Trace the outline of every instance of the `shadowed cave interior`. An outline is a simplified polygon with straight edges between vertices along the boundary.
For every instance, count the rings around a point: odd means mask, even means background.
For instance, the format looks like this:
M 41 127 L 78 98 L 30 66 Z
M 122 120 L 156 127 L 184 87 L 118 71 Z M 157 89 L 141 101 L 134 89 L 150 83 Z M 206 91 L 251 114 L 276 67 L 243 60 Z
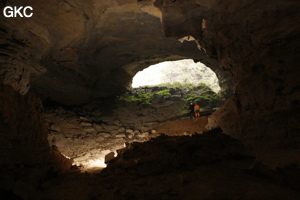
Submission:
M 0 199 L 163 199 L 300 199 L 300 169 L 299 96 L 300 1 L 292 0 L 262 1 L 256 0 L 231 1 L 211 0 L 110 0 L 75 0 L 59 1 L 8 0 L 0 2 L 1 10 L 8 6 L 33 6 L 32 18 L 6 18 L 0 14 L 0 144 Z M 131 89 L 132 78 L 139 72 L 151 65 L 166 61 L 173 61 L 189 59 L 206 64 L 216 75 L 225 101 L 209 106 L 218 110 L 202 110 L 200 118 L 190 119 L 182 111 L 188 101 L 182 101 L 191 90 L 186 89 L 153 88 Z M 127 100 L 147 95 L 150 91 L 154 95 L 150 99 Z M 192 90 L 202 97 L 203 86 Z

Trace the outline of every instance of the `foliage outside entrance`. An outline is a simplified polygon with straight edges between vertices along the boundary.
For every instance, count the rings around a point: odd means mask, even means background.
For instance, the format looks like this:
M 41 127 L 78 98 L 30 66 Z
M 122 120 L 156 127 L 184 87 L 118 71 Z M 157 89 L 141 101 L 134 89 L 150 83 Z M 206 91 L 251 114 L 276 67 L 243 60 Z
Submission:
M 202 83 L 198 84 L 186 83 L 182 84 L 177 82 L 173 83 L 165 83 L 155 86 L 147 86 L 136 88 L 120 97 L 119 100 L 126 102 L 133 102 L 139 104 L 146 105 L 150 105 L 155 102 L 156 103 L 162 103 L 165 101 L 174 101 L 175 99 L 180 101 L 184 101 L 186 106 L 186 107 L 182 109 L 186 110 L 190 102 L 197 103 L 201 106 L 201 110 L 213 110 L 218 108 L 224 103 L 225 99 L 221 93 L 216 93 L 206 84 Z M 159 101 L 156 100 L 159 99 Z

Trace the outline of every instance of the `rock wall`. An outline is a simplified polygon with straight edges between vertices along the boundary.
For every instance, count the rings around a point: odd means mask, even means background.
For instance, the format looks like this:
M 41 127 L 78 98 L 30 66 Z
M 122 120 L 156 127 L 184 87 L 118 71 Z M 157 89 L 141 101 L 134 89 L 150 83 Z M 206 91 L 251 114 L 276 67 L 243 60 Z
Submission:
M 55 146 L 50 147 L 47 140 L 47 130 L 43 118 L 43 108 L 40 100 L 37 96 L 30 93 L 24 96 L 20 95 L 9 86 L 1 86 L 0 95 L 0 146 L 1 150 L 0 159 L 0 164 L 1 168 L 0 173 L 0 189 L 13 190 L 17 194 L 19 188 L 37 188 L 41 180 L 45 178 L 47 173 L 52 172 L 50 173 L 60 172 L 70 168 L 72 163 L 69 160 L 62 156 Z
M 229 73 L 233 83 L 234 95 L 217 111 L 209 119 L 209 124 L 206 128 L 220 127 L 228 134 L 243 140 L 256 156 L 259 161 L 274 169 L 279 166 L 292 165 L 299 166 L 300 140 L 299 113 L 299 86 L 300 82 L 298 77 L 299 71 L 299 42 L 300 29 L 298 25 L 300 21 L 299 10 L 300 6 L 299 2 L 293 0 L 265 1 L 252 0 L 240 1 L 228 1 L 214 0 L 212 1 L 156 1 L 155 5 L 162 11 L 162 20 L 164 31 L 167 36 L 181 36 L 181 29 L 186 30 L 193 36 L 200 47 L 210 58 L 218 61 L 220 68 Z M 198 8 L 198 13 L 194 15 L 194 8 L 190 9 L 191 4 Z M 177 12 L 181 13 L 181 20 L 172 14 Z M 198 21 L 198 26 L 195 26 L 195 21 Z
M 224 131 L 230 134 L 240 137 L 251 137 L 256 136 L 282 138 L 296 137 L 295 140 L 299 135 L 299 123 L 296 122 L 299 117 L 299 79 L 296 77 L 299 72 L 299 39 L 300 30 L 298 25 L 300 21 L 300 16 L 298 11 L 300 7 L 299 2 L 295 1 L 277 1 L 271 4 L 267 1 L 254 1 L 226 2 L 217 0 L 213 2 L 211 12 L 206 23 L 206 28 L 203 33 L 203 45 L 208 48 L 211 55 L 215 48 L 219 62 L 222 68 L 230 73 L 234 84 L 235 95 L 217 112 L 211 118 L 211 126 L 221 126 Z

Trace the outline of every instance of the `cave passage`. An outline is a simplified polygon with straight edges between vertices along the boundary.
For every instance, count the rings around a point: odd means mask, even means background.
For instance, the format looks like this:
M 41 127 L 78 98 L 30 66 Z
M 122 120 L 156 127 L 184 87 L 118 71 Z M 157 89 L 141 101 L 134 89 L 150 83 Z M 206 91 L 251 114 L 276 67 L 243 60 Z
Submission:
M 26 6 L 33 7 L 33 14 L 30 18 L 17 16 L 8 18 L 0 13 L 0 198 L 6 194 L 13 198 L 19 195 L 23 199 L 79 199 L 85 200 L 116 199 L 120 200 L 135 199 L 275 199 L 299 200 L 300 192 L 300 99 L 300 66 L 300 0 L 261 1 L 257 0 L 226 1 L 222 0 L 108 0 L 39 0 L 0 0 L 0 11 L 11 5 L 16 13 Z M 160 86 L 131 88 L 133 77 L 140 71 L 156 63 L 186 59 L 207 65 L 216 75 L 220 91 L 216 93 L 204 84 L 197 82 L 197 86 L 182 83 L 180 87 L 168 87 L 174 83 L 175 71 L 169 74 L 169 83 Z M 198 102 L 201 107 L 201 118 L 188 118 L 188 102 Z M 191 80 L 190 73 L 177 73 L 187 80 Z M 108 164 L 99 174 L 89 174 L 87 170 L 99 171 Z M 46 100 L 56 103 L 47 107 Z M 76 165 L 72 169 L 72 159 Z
M 73 159 L 73 165 L 78 167 L 81 171 L 98 171 L 106 167 L 106 163 L 117 156 L 117 150 L 125 147 L 135 142 L 145 142 L 162 134 L 166 134 L 172 136 L 181 136 L 197 134 L 202 134 L 208 121 L 207 115 L 209 115 L 222 105 L 225 100 L 221 93 L 218 94 L 214 91 L 219 91 L 218 79 L 215 73 L 202 63 L 196 63 L 191 59 L 185 59 L 183 60 L 163 62 L 149 67 L 136 75 L 133 79 L 133 88 L 124 94 L 120 94 L 116 97 L 103 98 L 81 106 L 69 108 L 62 106 L 55 107 L 45 106 L 45 118 L 50 132 L 48 138 L 50 145 L 55 145 L 68 158 Z M 201 104 L 201 118 L 197 119 L 190 119 L 188 108 L 190 102 Z

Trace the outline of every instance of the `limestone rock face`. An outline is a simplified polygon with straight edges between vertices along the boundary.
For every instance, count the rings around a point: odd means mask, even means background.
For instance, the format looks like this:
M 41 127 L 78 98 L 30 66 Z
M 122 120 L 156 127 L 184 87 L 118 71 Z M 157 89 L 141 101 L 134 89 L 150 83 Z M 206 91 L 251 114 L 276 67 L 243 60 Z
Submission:
M 299 38 L 300 30 L 298 25 L 300 21 L 298 9 L 300 8 L 299 2 L 293 1 L 278 1 L 272 5 L 267 2 L 255 1 L 229 2 L 215 0 L 212 6 L 210 17 L 207 19 L 206 28 L 203 34 L 203 43 L 211 55 L 216 50 L 219 62 L 222 68 L 230 73 L 234 84 L 235 95 L 217 112 L 211 118 L 213 124 L 214 122 L 223 128 L 225 132 L 241 137 L 257 135 L 280 137 L 293 137 L 299 134 L 299 123 L 296 122 L 299 117 L 299 81 L 297 77 L 300 73 L 298 65 L 299 61 L 299 46 L 300 42 Z
M 62 171 L 71 168 L 71 161 L 62 156 L 60 152 L 53 146 L 51 149 L 47 140 L 47 131 L 42 116 L 43 112 L 43 108 L 40 100 L 37 96 L 30 93 L 24 96 L 20 95 L 9 86 L 1 86 L 0 95 L 0 109 L 1 113 L 0 122 L 0 131 L 1 135 L 0 140 L 1 151 L 0 160 L 1 170 L 0 174 L 1 180 L 1 188 L 12 189 L 15 183 L 20 181 L 24 184 L 36 184 L 41 179 L 43 179 L 45 174 L 50 171 L 55 172 Z

